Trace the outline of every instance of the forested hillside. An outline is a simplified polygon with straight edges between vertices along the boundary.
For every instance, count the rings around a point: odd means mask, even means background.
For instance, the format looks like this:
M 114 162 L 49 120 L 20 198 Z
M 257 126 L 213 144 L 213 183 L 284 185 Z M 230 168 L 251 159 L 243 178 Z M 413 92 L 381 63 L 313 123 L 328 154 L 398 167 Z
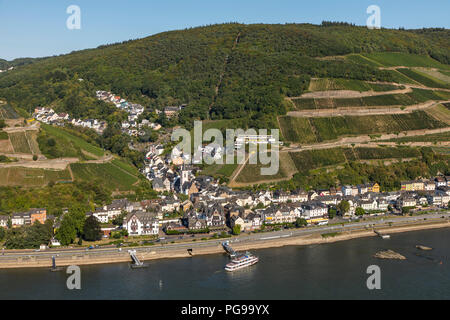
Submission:
M 0 96 L 14 106 L 30 111 L 37 106 L 51 105 L 58 111 L 67 111 L 74 117 L 93 117 L 114 121 L 111 107 L 95 99 L 95 90 L 108 90 L 151 108 L 177 104 L 188 104 L 179 117 L 179 123 L 189 126 L 195 118 L 206 119 L 243 118 L 245 126 L 264 127 L 274 123 L 274 114 L 284 114 L 286 110 L 284 96 L 298 96 L 309 87 L 309 78 L 338 78 L 364 80 L 397 81 L 392 72 L 382 70 L 363 59 L 320 59 L 327 56 L 340 56 L 355 53 L 394 52 L 412 53 L 431 57 L 438 63 L 448 65 L 450 61 L 450 31 L 443 29 L 409 30 L 375 30 L 342 24 L 325 23 L 321 26 L 305 24 L 271 25 L 256 25 L 224 24 L 163 33 L 142 39 L 85 50 L 65 55 L 36 60 L 29 64 L 18 66 L 13 70 L 0 74 Z

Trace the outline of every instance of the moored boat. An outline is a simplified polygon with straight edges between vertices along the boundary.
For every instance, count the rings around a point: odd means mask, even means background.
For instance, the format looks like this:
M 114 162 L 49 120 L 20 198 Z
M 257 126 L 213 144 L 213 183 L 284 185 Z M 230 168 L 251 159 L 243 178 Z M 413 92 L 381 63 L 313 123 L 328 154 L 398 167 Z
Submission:
M 248 252 L 246 254 L 240 255 L 234 259 L 229 263 L 225 266 L 225 270 L 228 271 L 235 271 L 252 265 L 257 263 L 259 261 L 258 257 L 257 257 L 252 254 Z

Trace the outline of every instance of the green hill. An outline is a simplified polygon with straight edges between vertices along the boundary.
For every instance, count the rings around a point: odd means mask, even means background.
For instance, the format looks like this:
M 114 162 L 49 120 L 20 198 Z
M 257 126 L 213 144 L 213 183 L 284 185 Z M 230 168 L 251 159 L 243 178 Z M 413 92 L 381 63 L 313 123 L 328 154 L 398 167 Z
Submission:
M 298 96 L 308 89 L 310 77 L 319 78 L 335 78 L 378 81 L 398 81 L 402 76 L 390 70 L 379 70 L 379 65 L 391 65 L 398 62 L 404 65 L 429 66 L 447 68 L 450 61 L 450 31 L 443 29 L 405 30 L 369 30 L 363 27 L 327 23 L 321 26 L 306 24 L 262 25 L 223 24 L 162 33 L 150 37 L 37 60 L 0 75 L 0 96 L 13 105 L 31 111 L 36 105 L 53 105 L 57 111 L 65 111 L 76 117 L 94 117 L 112 120 L 113 108 L 96 100 L 94 94 L 97 89 L 109 90 L 134 101 L 153 107 L 185 103 L 189 105 L 180 116 L 181 124 L 190 124 L 193 118 L 227 119 L 246 118 L 248 124 L 255 127 L 274 125 L 274 114 L 285 114 L 284 96 Z M 341 56 L 350 54 L 364 54 L 341 59 L 321 59 L 328 56 Z M 385 53 L 400 52 L 394 55 Z

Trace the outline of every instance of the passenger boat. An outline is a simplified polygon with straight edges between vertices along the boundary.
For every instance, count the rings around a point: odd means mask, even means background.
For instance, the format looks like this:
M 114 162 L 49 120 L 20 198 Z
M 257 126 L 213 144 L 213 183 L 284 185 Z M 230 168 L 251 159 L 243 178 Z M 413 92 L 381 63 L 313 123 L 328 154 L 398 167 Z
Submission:
M 252 254 L 248 252 L 246 254 L 242 255 L 240 255 L 234 259 L 229 263 L 225 266 L 225 270 L 228 271 L 235 271 L 252 265 L 257 263 L 259 261 L 258 257 L 257 257 Z

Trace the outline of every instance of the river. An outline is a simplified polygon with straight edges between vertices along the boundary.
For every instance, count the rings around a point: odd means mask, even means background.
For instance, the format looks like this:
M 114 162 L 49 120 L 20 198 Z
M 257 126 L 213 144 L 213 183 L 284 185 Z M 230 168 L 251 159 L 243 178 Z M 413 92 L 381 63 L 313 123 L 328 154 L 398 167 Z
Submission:
M 251 251 L 261 259 L 259 263 L 246 269 L 231 273 L 224 271 L 223 267 L 230 259 L 223 254 L 196 256 L 190 258 L 155 260 L 148 262 L 149 268 L 131 269 L 127 263 L 81 266 L 81 290 L 68 290 L 65 283 L 69 276 L 65 271 L 51 272 L 46 268 L 20 269 L 0 269 L 0 299 L 434 299 L 450 299 L 450 229 L 437 229 L 395 234 L 391 235 L 391 239 L 386 240 L 376 237 L 363 238 L 327 244 L 264 249 Z M 369 265 L 378 265 L 381 270 L 381 290 L 368 290 L 366 282 L 369 275 L 366 271 Z M 391 249 L 404 255 L 408 260 L 380 260 L 372 257 L 377 251 Z M 415 248 L 417 244 L 433 247 L 433 251 L 422 251 Z

